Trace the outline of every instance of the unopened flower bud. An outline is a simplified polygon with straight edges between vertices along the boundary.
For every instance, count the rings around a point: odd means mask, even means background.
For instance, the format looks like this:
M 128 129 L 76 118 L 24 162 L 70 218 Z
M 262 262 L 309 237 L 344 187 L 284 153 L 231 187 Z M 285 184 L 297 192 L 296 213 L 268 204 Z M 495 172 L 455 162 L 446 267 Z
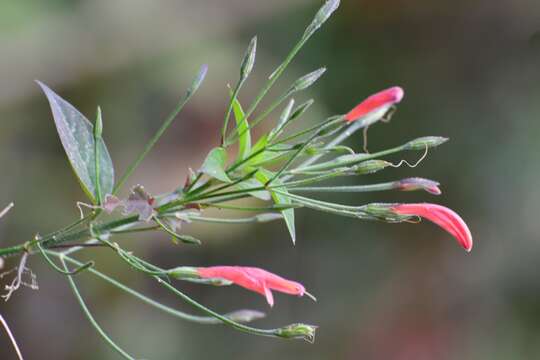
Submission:
M 255 62 L 256 49 L 257 45 L 257 38 L 256 36 L 252 38 L 241 63 L 240 71 L 241 75 L 241 78 L 244 79 L 248 77 L 252 70 Z
M 298 323 L 296 324 L 292 324 L 278 329 L 277 335 L 284 338 L 291 339 L 303 339 L 311 343 L 314 343 L 316 329 L 319 327 L 315 326 L 306 324 Z
M 198 73 L 197 74 L 190 87 L 187 91 L 187 94 L 192 94 L 196 91 L 197 91 L 200 86 L 204 80 L 208 71 L 208 66 L 207 64 L 203 64 L 200 68 Z
M 391 163 L 383 160 L 367 160 L 351 168 L 352 171 L 356 174 L 362 175 L 374 173 L 384 169 L 389 166 L 391 165 Z
M 303 90 L 307 88 L 317 81 L 324 73 L 327 69 L 323 67 L 308 74 L 303 76 L 295 81 L 289 90 L 289 93 L 292 93 Z
M 391 106 L 400 102 L 404 96 L 404 92 L 402 88 L 398 86 L 395 86 L 379 92 L 370 96 L 364 100 L 349 112 L 345 115 L 344 119 L 348 122 L 356 121 L 357 120 L 375 112 L 377 112 L 377 116 L 375 116 L 365 124 L 368 125 L 379 119 L 389 110 Z
M 306 29 L 302 38 L 306 39 L 310 37 L 315 31 L 321 27 L 323 23 L 327 21 L 334 11 L 339 7 L 340 1 L 338 0 L 328 0 L 319 10 L 315 16 L 311 23 Z
M 397 188 L 403 191 L 407 191 L 424 190 L 432 194 L 436 195 L 440 195 L 442 190 L 437 186 L 441 185 L 438 182 L 423 178 L 416 177 L 412 178 L 408 178 L 400 180 L 395 183 Z
M 405 150 L 423 150 L 427 148 L 431 148 L 436 147 L 444 143 L 449 140 L 448 138 L 436 136 L 428 136 L 426 137 L 422 137 L 408 142 L 404 145 Z

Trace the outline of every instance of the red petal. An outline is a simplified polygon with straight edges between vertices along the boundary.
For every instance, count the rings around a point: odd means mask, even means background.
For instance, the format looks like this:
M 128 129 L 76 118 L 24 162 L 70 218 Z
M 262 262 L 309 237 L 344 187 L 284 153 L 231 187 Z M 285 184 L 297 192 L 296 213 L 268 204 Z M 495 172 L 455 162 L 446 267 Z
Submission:
M 351 122 L 349 121 L 354 121 L 364 116 L 373 111 L 385 106 L 389 107 L 394 104 L 399 103 L 402 99 L 404 95 L 404 92 L 402 88 L 398 86 L 395 86 L 372 95 L 367 98 L 345 115 L 345 120 Z
M 446 207 L 440 205 L 425 203 L 419 204 L 399 204 L 392 207 L 392 211 L 401 215 L 416 215 L 427 219 L 438 225 L 447 231 L 457 239 L 458 243 L 467 251 L 471 251 L 473 244 L 472 236 L 468 227 L 462 218 L 452 210 Z

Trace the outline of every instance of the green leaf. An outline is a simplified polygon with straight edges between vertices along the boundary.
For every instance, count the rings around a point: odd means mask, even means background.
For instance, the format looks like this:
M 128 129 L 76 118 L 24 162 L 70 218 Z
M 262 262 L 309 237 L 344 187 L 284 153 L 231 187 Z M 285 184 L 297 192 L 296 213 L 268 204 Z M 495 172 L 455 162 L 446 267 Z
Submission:
M 291 236 L 294 245 L 296 240 L 295 229 L 294 208 L 288 208 L 290 209 L 280 210 L 283 216 L 287 227 Z M 291 205 L 292 203 L 291 199 L 288 197 L 270 190 L 270 193 L 276 205 Z M 264 169 L 260 169 L 256 174 L 257 179 L 263 183 L 265 183 L 274 177 L 274 173 L 268 170 Z M 278 179 L 276 179 L 272 182 L 276 185 L 280 185 L 283 183 Z M 288 193 L 285 187 L 279 187 L 280 191 L 284 193 Z
M 227 154 L 225 149 L 221 147 L 216 147 L 210 151 L 205 160 L 202 166 L 200 171 L 205 174 L 209 176 L 217 179 L 223 182 L 231 182 L 230 178 L 227 175 L 225 169 L 227 162 Z
M 58 134 L 73 169 L 84 191 L 94 204 L 97 198 L 95 147 L 94 132 L 93 125 L 74 107 L 41 82 L 37 81 L 38 85 L 42 88 L 50 104 Z M 112 193 L 114 182 L 114 171 L 113 164 L 104 141 L 100 138 L 99 143 L 99 186 L 103 195 Z
M 255 144 L 252 149 L 251 148 L 250 154 L 254 154 L 260 151 L 265 148 L 268 143 L 268 134 L 263 134 Z M 249 159 L 242 167 L 242 168 L 247 169 L 252 164 L 258 163 L 260 160 L 264 158 L 264 155 L 266 151 L 262 151 L 262 152 L 255 156 Z
M 265 185 L 256 179 L 252 178 L 235 185 L 237 189 L 250 189 L 264 186 Z M 262 191 L 255 191 L 248 193 L 251 195 L 255 197 L 264 201 L 268 201 L 271 197 L 268 191 L 264 190 L 260 190 Z
M 233 110 L 236 122 L 237 133 L 241 134 L 239 138 L 238 160 L 245 159 L 249 154 L 251 150 L 251 136 L 248 123 L 241 105 L 236 97 L 233 102 Z
M 279 161 L 284 159 L 284 158 L 288 157 L 290 152 L 295 151 L 289 145 L 285 144 L 276 144 L 271 147 L 272 151 L 268 150 L 263 152 L 254 158 L 254 160 L 250 161 L 249 165 L 252 167 L 259 167 L 257 166 L 272 164 Z M 277 151 L 281 149 L 283 151 Z

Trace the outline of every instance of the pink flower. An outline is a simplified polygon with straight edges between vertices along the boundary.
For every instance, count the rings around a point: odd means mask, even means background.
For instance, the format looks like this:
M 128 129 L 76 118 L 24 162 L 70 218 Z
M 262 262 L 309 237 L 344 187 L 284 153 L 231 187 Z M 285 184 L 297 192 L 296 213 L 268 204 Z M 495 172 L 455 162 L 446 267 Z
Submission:
M 473 244 L 472 236 L 468 227 L 462 218 L 452 210 L 446 207 L 440 205 L 427 203 L 418 203 L 416 204 L 398 204 L 391 207 L 391 211 L 400 215 L 413 215 L 421 217 L 431 221 L 444 229 L 454 236 L 458 242 L 467 252 L 471 251 Z
M 288 294 L 302 296 L 306 293 L 304 286 L 297 282 L 288 280 L 262 269 L 253 267 L 229 266 L 216 266 L 212 267 L 203 267 L 197 268 L 198 275 L 202 278 L 219 278 L 227 280 L 247 289 L 258 293 L 266 297 L 266 299 L 271 307 L 274 303 L 273 295 L 271 290 L 275 290 Z
M 368 114 L 373 111 L 378 109 L 382 107 L 389 107 L 394 104 L 399 103 L 402 99 L 404 95 L 404 92 L 402 88 L 398 86 L 395 86 L 372 95 L 367 98 L 345 115 L 345 120 L 351 122 L 356 120 Z
M 435 181 L 417 177 L 409 178 L 403 179 L 397 182 L 397 185 L 400 190 L 405 191 L 424 190 L 430 193 L 435 195 L 439 195 L 442 193 L 439 187 L 439 183 Z

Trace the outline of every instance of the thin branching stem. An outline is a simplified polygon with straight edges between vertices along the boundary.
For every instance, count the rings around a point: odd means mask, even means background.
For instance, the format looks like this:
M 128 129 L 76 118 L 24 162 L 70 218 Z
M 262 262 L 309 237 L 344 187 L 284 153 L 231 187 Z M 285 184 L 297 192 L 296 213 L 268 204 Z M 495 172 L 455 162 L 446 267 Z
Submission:
M 107 282 L 117 288 L 153 307 L 168 314 L 181 319 L 201 324 L 222 324 L 222 322 L 214 317 L 198 316 L 185 313 L 162 304 L 131 288 L 125 285 L 111 277 L 93 268 L 89 268 L 88 272 Z M 73 258 L 57 252 L 45 250 L 48 255 L 58 257 L 58 258 L 63 257 L 65 261 L 75 266 L 79 267 L 85 264 Z
M 19 360 L 24 360 L 20 349 L 12 332 L 10 329 L 8 324 L 4 317 L 0 314 L 0 322 L 5 330 L 16 353 Z
M 88 308 L 77 287 L 75 282 L 71 276 L 67 276 L 68 281 L 73 292 L 79 304 L 85 315 L 91 324 L 100 335 L 106 342 L 109 345 L 118 353 L 124 358 L 127 359 L 134 360 L 135 358 L 130 355 L 112 340 L 100 326 L 97 322 Z M 63 266 L 65 272 L 71 272 L 66 263 L 64 259 L 64 256 L 60 256 L 59 258 Z

